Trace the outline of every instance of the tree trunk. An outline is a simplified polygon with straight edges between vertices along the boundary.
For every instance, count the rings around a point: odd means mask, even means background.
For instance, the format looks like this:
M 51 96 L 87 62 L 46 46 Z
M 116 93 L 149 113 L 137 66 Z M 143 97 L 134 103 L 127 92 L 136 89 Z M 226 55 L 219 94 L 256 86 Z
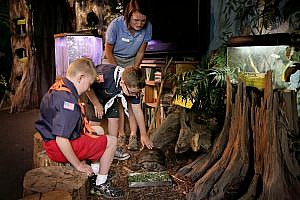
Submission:
M 220 158 L 226 146 L 228 139 L 229 131 L 231 116 L 231 96 L 232 91 L 231 84 L 227 84 L 226 97 L 227 95 L 226 102 L 226 114 L 222 131 L 221 131 L 220 135 L 215 143 L 212 150 L 207 154 L 199 157 L 193 162 L 180 169 L 177 173 L 176 176 L 183 177 L 190 179 L 195 182 L 200 177 L 204 176 L 203 175 L 207 170 L 209 168 L 217 162 Z M 227 83 L 229 83 L 229 79 L 227 77 Z
M 174 110 L 176 111 L 171 112 L 164 121 L 159 128 L 154 131 L 150 136 L 150 138 L 153 142 L 155 147 L 159 148 L 160 149 L 165 152 L 167 149 L 169 144 L 172 143 L 176 143 L 178 137 L 180 126 L 180 111 L 177 109 Z
M 201 146 L 205 151 L 211 148 L 211 140 L 212 134 L 218 126 L 214 119 L 204 119 L 204 122 L 198 114 L 191 112 L 186 112 L 185 108 L 177 106 L 173 106 L 166 119 L 162 123 L 159 128 L 156 129 L 151 133 L 150 138 L 153 142 L 155 147 L 151 150 L 144 148 L 142 152 L 139 155 L 138 159 L 138 163 L 145 169 L 152 170 L 156 170 L 161 171 L 164 167 L 164 163 L 173 163 L 175 157 L 175 153 L 183 153 L 191 149 L 196 152 L 200 150 Z
M 41 194 L 35 194 L 24 197 L 23 198 L 22 200 L 50 200 L 54 199 L 61 200 L 72 200 L 72 195 L 71 197 L 70 193 L 63 191 L 51 191 Z
M 265 87 L 263 93 L 257 90 L 247 88 L 243 83 L 239 83 L 233 101 L 231 98 L 231 88 L 229 80 L 227 80 L 227 103 L 225 123 L 221 132 L 211 152 L 200 157 L 177 172 L 177 176 L 185 177 L 194 181 L 195 185 L 192 191 L 187 195 L 187 199 L 235 199 L 239 198 L 244 199 L 296 199 L 299 194 L 300 185 L 297 178 L 300 174 L 300 169 L 295 157 L 295 153 L 289 148 L 299 133 L 297 122 L 296 97 L 295 92 L 273 91 L 272 86 L 272 73 L 268 72 L 265 79 Z
M 88 185 L 88 178 L 86 174 L 78 171 L 71 167 L 59 166 L 52 166 L 50 167 L 44 167 L 33 169 L 27 172 L 26 172 L 23 183 L 23 196 L 31 195 L 36 193 L 41 194 L 51 191 L 66 191 L 72 195 L 72 199 L 79 200 L 84 200 L 88 198 L 86 193 Z
M 10 111 L 13 112 L 25 111 L 26 110 L 37 107 L 38 103 L 37 86 L 37 77 L 36 60 L 35 56 L 32 51 L 32 43 L 31 38 L 32 32 L 30 24 L 31 20 L 30 12 L 25 0 L 10 0 L 9 4 L 10 26 L 12 35 L 11 38 L 11 44 L 13 56 L 12 71 L 11 70 L 10 84 L 12 92 Z
M 72 166 L 69 162 L 65 163 L 56 162 L 50 159 L 46 153 L 46 151 L 44 150 L 40 152 L 39 151 L 36 155 L 35 153 L 35 165 L 32 167 L 35 168 L 45 167 L 54 166 Z M 84 162 L 86 161 L 81 161 Z
M 37 165 L 38 157 L 38 153 L 43 151 L 44 150 L 43 145 L 43 140 L 39 132 L 36 132 L 33 136 L 33 168 L 37 168 L 38 164 Z
M 49 158 L 44 149 L 43 145 L 43 141 L 42 137 L 39 132 L 36 132 L 33 137 L 33 164 L 32 168 L 36 168 L 52 166 L 71 166 L 71 164 L 69 163 L 61 163 L 53 161 Z M 84 162 L 86 161 L 81 161 Z

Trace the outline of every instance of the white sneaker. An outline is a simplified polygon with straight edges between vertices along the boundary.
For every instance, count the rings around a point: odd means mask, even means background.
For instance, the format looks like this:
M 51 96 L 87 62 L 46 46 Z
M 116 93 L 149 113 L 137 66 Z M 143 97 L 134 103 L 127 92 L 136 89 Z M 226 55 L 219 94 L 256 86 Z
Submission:
M 130 158 L 130 155 L 127 153 L 123 152 L 123 150 L 121 148 L 117 147 L 114 157 L 114 159 L 119 160 L 126 160 Z

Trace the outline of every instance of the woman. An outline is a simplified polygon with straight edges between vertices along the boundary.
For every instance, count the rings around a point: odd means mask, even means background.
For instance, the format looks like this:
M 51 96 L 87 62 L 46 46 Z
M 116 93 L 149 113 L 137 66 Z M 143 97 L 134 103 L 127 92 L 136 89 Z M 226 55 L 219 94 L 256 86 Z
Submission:
M 125 10 L 124 15 L 117 18 L 112 21 L 108 27 L 106 34 L 105 55 L 109 63 L 118 66 L 126 67 L 129 66 L 134 66 L 138 67 L 141 63 L 148 43 L 151 39 L 152 35 L 152 25 L 149 21 L 149 14 L 147 8 L 146 2 L 142 0 L 131 0 L 127 6 Z M 130 134 L 128 146 L 128 150 L 138 150 L 137 138 L 136 134 L 137 130 L 137 124 L 134 115 L 129 115 Z M 124 112 L 121 105 L 119 106 L 120 110 L 119 131 L 119 140 L 122 144 L 126 142 L 126 138 L 124 130 Z
M 106 32 L 105 55 L 109 63 L 116 65 L 121 65 L 122 67 L 131 66 L 133 65 L 139 67 L 142 61 L 147 44 L 151 40 L 152 34 L 152 25 L 148 19 L 148 12 L 146 8 L 145 2 L 141 0 L 131 0 L 127 6 L 123 16 L 121 16 L 115 19 L 110 23 Z

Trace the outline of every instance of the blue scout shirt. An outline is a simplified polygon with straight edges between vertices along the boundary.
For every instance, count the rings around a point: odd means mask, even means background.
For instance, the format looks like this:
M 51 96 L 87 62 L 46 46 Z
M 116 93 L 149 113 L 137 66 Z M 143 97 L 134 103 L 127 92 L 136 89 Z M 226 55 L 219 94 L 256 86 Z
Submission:
M 115 66 L 111 64 L 101 64 L 96 66 L 97 75 L 98 74 L 99 74 L 103 75 L 104 81 L 103 83 L 96 83 L 96 82 L 91 86 L 99 100 L 103 105 L 112 98 L 117 95 L 121 93 L 121 89 L 120 85 L 115 82 L 114 78 L 114 74 Z M 133 96 L 128 96 L 127 99 L 129 99 L 132 104 L 139 104 L 141 99 Z
M 75 87 L 68 79 L 64 78 L 63 81 L 66 87 L 70 89 L 72 93 L 64 91 L 60 91 L 52 90 L 50 93 L 46 93 L 43 98 L 40 105 L 40 115 L 38 120 L 36 121 L 35 126 L 36 130 L 40 133 L 45 141 L 54 140 L 56 136 L 67 138 L 71 140 L 78 138 L 80 134 L 82 126 L 81 111 L 78 102 L 79 96 Z
M 151 40 L 152 36 L 152 24 L 148 21 L 144 28 L 142 30 L 136 31 L 134 35 L 132 36 L 129 31 L 126 22 L 123 15 L 119 17 L 114 19 L 109 25 L 106 32 L 106 42 L 109 44 L 114 45 L 113 54 L 116 56 L 123 58 L 131 58 L 136 56 L 136 54 L 143 42 L 148 42 Z

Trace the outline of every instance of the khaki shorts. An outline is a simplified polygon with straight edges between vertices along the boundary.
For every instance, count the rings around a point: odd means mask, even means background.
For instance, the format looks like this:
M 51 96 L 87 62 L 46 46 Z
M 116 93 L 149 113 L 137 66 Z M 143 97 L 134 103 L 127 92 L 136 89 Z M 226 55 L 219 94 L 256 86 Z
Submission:
M 134 65 L 135 57 L 129 58 L 123 58 L 115 56 L 116 61 L 118 64 L 119 65 L 122 67 L 125 67 L 123 68 L 128 67 Z

